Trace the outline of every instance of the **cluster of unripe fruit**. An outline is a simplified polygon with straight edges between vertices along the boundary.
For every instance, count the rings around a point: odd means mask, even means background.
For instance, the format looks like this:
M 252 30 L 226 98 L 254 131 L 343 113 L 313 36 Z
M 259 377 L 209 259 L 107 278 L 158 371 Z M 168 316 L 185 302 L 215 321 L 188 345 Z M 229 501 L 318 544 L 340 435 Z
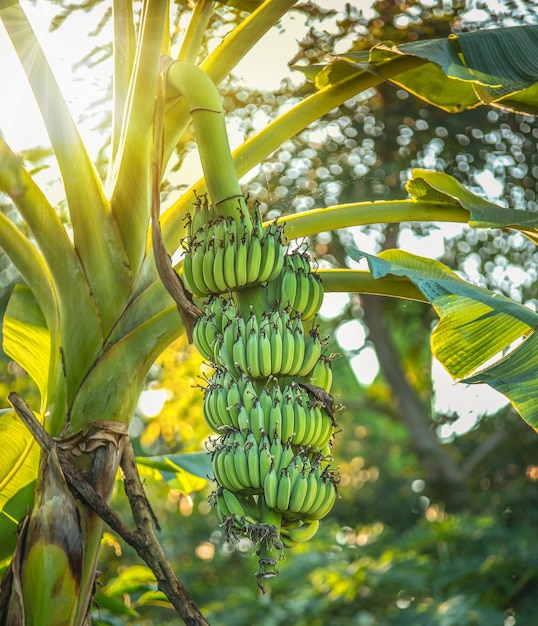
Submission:
M 218 436 L 211 439 L 209 447 L 217 486 L 210 499 L 230 541 L 244 535 L 257 544 L 259 585 L 278 572 L 277 563 L 285 547 L 293 547 L 316 534 L 320 520 L 331 510 L 337 495 L 338 472 L 331 468 L 331 448 L 335 425 L 332 398 L 329 394 L 332 382 L 331 357 L 325 354 L 327 340 L 321 339 L 314 319 L 323 301 L 323 287 L 305 252 L 285 250 L 281 227 L 274 222 L 263 230 L 261 216 L 256 206 L 248 216 L 243 212 L 228 216 L 219 215 L 205 203 L 201 203 L 189 223 L 182 280 L 195 297 L 202 298 L 203 315 L 198 319 L 193 331 L 193 342 L 211 365 L 213 373 L 205 388 L 203 411 L 207 423 Z

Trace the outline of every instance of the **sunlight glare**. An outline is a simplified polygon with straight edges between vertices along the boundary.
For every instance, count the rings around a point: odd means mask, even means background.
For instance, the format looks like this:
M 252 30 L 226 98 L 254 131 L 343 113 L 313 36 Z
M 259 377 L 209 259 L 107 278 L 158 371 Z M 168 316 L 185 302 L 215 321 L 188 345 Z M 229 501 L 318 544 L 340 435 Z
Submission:
M 148 390 L 142 391 L 138 403 L 138 409 L 144 416 L 149 418 L 157 416 L 162 410 L 169 396 L 170 392 L 165 389 L 150 389 Z
M 360 351 L 358 355 L 354 356 L 349 360 L 354 373 L 358 381 L 362 386 L 366 387 L 372 384 L 379 372 L 380 368 L 376 353 L 374 347 L 367 346 Z
M 469 385 L 461 383 L 455 383 L 445 369 L 436 358 L 432 358 L 432 365 L 431 370 L 433 385 L 433 409 L 436 414 L 449 415 L 455 412 L 458 417 L 453 423 L 443 425 L 440 429 L 440 436 L 445 439 L 461 435 L 474 427 L 477 422 L 482 416 L 495 413 L 508 404 L 508 400 L 501 394 L 486 384 L 477 384 Z

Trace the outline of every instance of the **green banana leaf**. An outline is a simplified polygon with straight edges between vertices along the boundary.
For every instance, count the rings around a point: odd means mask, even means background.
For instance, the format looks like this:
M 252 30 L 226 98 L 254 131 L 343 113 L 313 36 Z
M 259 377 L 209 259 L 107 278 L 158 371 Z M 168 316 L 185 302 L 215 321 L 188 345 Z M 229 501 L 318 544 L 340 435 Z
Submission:
M 413 201 L 437 202 L 462 207 L 470 212 L 469 226 L 477 228 L 511 228 L 519 230 L 535 241 L 538 236 L 538 213 L 529 211 L 508 209 L 488 201 L 473 193 L 451 176 L 444 173 L 419 169 L 412 169 L 412 177 L 405 185 Z
M 398 250 L 386 250 L 376 257 L 354 249 L 348 249 L 349 256 L 357 261 L 365 257 L 375 279 L 389 274 L 408 277 L 426 296 L 440 317 L 440 321 L 431 336 L 431 348 L 433 353 L 457 382 L 480 383 L 485 382 L 505 395 L 526 422 L 538 431 L 538 343 L 536 329 L 538 325 L 538 314 L 522 305 L 503 296 L 465 282 L 439 261 L 424 258 Z
M 449 112 L 454 113 L 484 104 L 501 107 L 508 110 L 534 115 L 538 114 L 538 26 L 528 25 L 508 28 L 485 30 L 451 35 L 447 38 L 413 42 L 396 45 L 391 42 L 380 43 L 369 51 L 347 53 L 325 67 L 315 66 L 308 68 L 297 67 L 321 89 L 337 84 L 363 72 L 370 72 L 399 86 L 429 103 Z M 384 67 L 388 62 L 411 56 L 417 60 L 416 66 L 403 72 L 387 75 Z

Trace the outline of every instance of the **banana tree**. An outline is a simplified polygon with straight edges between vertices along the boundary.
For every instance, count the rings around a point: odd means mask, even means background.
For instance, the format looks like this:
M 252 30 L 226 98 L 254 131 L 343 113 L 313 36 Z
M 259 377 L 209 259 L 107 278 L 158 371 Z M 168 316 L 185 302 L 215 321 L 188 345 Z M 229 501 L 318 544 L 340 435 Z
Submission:
M 0 624 L 87 624 L 104 521 L 87 499 L 73 496 L 66 481 L 66 461 L 78 471 L 103 503 L 109 499 L 119 463 L 129 449 L 128 427 L 149 368 L 161 352 L 184 331 L 196 337 L 210 313 L 203 299 L 215 289 L 187 266 L 195 261 L 196 232 L 231 219 L 244 224 L 243 240 L 266 245 L 270 237 L 289 242 L 329 230 L 367 224 L 424 221 L 468 223 L 471 227 L 517 229 L 536 243 L 538 238 L 536 213 L 509 210 L 484 201 L 442 173 L 416 170 L 408 184 L 409 200 L 355 203 L 291 215 L 265 225 L 244 200 L 237 181 L 292 136 L 354 95 L 388 81 L 451 113 L 485 104 L 536 115 L 538 28 L 530 26 L 463 34 L 442 40 L 377 45 L 367 53 L 345 55 L 324 66 L 304 69 L 316 90 L 229 153 L 222 108 L 215 88 L 278 20 L 296 4 L 291 0 L 225 3 L 249 12 L 214 51 L 202 58 L 207 26 L 216 3 L 206 0 L 196 3 L 177 60 L 167 57 L 171 43 L 167 2 L 144 0 L 139 16 L 123 0 L 114 0 L 114 96 L 110 160 L 106 182 L 98 177 L 45 56 L 18 1 L 0 2 L 0 16 L 39 104 L 62 177 L 70 223 L 69 231 L 19 158 L 0 137 L 0 189 L 9 196 L 25 225 L 24 230 L 0 214 L 0 244 L 25 282 L 13 290 L 3 322 L 3 350 L 29 374 L 40 392 L 40 405 L 32 408 L 36 419 L 52 439 L 42 450 L 14 412 L 6 411 L 0 417 L 0 557 L 9 562 L 0 589 Z M 316 271 L 325 292 L 339 291 L 377 294 L 430 302 L 442 318 L 432 337 L 432 350 L 457 381 L 486 382 L 506 395 L 531 427 L 538 428 L 536 313 L 510 300 L 464 282 L 442 264 L 394 250 L 368 259 L 369 270 L 334 269 Z M 157 219 L 160 180 L 173 152 L 181 142 L 192 119 L 205 176 L 177 198 Z M 263 304 L 258 301 L 285 265 L 284 248 L 276 246 L 274 273 L 252 272 L 249 289 L 238 282 L 236 302 L 244 318 Z M 266 542 L 263 563 L 273 575 L 275 543 Z M 164 260 L 183 246 L 186 252 L 172 272 Z M 311 372 L 289 367 L 290 382 Z M 282 521 L 269 515 L 262 521 L 277 528 Z M 204 623 L 203 617 L 181 614 L 192 623 Z M 225 279 L 222 289 L 212 276 L 218 292 L 232 290 Z M 349 249 L 350 257 L 360 259 L 362 252 Z M 207 465 L 200 460 L 200 475 L 207 474 Z M 498 361 L 482 368 L 494 356 Z

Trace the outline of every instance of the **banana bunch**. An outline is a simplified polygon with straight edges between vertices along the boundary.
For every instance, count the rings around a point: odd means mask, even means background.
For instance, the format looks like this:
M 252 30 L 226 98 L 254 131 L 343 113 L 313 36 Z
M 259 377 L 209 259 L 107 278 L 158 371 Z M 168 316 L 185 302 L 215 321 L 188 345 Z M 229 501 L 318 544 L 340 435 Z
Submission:
M 277 278 L 268 285 L 268 296 L 270 300 L 276 302 L 279 307 L 284 308 L 288 307 L 293 311 L 300 313 L 303 320 L 312 319 L 318 312 L 322 304 L 324 295 L 322 283 L 317 273 L 312 271 L 310 265 L 310 258 L 307 253 L 297 250 L 285 255 L 282 269 Z
M 221 294 L 248 286 L 274 280 L 279 274 L 283 265 L 282 242 L 282 228 L 275 223 L 271 224 L 263 233 L 262 218 L 256 205 L 252 211 L 251 220 L 246 219 L 243 215 L 237 220 L 230 216 L 219 215 L 204 205 L 199 207 L 189 224 L 187 241 L 184 242 L 185 250 L 183 269 L 183 278 L 187 288 L 196 296 L 203 297 L 213 294 Z
M 281 442 L 315 451 L 326 451 L 332 439 L 335 425 L 333 417 L 326 411 L 322 402 L 308 393 L 301 385 L 293 381 L 281 388 L 278 384 L 264 387 L 259 395 L 251 379 L 245 375 L 236 380 L 228 370 L 217 370 L 206 387 L 203 408 L 204 419 L 213 431 L 222 433 L 233 432 L 240 434 L 250 433 L 259 445 L 264 434 L 272 438 L 277 437 Z
M 219 519 L 225 520 L 227 516 L 234 515 L 251 525 L 255 525 L 262 513 L 259 505 L 265 505 L 275 511 L 285 514 L 288 527 L 298 527 L 322 519 L 330 510 L 335 503 L 337 476 L 327 463 L 327 457 L 320 453 L 312 455 L 301 449 L 297 452 L 290 442 L 285 444 L 275 435 L 271 440 L 264 432 L 259 443 L 251 431 L 247 434 L 234 433 L 213 443 L 212 458 L 215 475 L 219 487 L 213 494 L 213 503 L 216 507 Z M 289 534 L 293 541 L 299 541 L 299 532 Z
M 229 540 L 247 536 L 257 547 L 259 569 L 257 575 L 259 588 L 263 588 L 263 581 L 278 573 L 277 563 L 285 547 L 293 547 L 313 537 L 319 528 L 319 521 L 330 511 L 337 497 L 338 472 L 331 467 L 331 449 L 336 426 L 331 395 L 333 355 L 325 354 L 326 340 L 321 338 L 314 320 L 323 300 L 323 287 L 305 252 L 285 252 L 282 245 L 282 231 L 275 222 L 262 231 L 261 215 L 255 207 L 248 221 L 242 213 L 238 217 L 217 215 L 214 209 L 200 203 L 189 227 L 183 273 L 186 285 L 195 296 L 203 297 L 203 314 L 194 325 L 193 342 L 213 369 L 204 388 L 203 414 L 208 425 L 218 435 L 208 443 L 216 488 L 209 498 Z
M 266 379 L 271 376 L 291 376 L 306 377 L 311 373 L 321 357 L 324 342 L 320 337 L 316 326 L 312 325 L 307 331 L 299 314 L 290 315 L 289 307 L 281 311 L 276 307 L 268 311 L 264 311 L 260 320 L 252 308 L 247 319 L 238 314 L 229 318 L 224 314 L 219 318 L 208 311 L 198 319 L 194 327 L 193 340 L 197 348 L 204 357 L 229 369 L 236 378 L 242 373 L 248 374 L 252 379 Z

